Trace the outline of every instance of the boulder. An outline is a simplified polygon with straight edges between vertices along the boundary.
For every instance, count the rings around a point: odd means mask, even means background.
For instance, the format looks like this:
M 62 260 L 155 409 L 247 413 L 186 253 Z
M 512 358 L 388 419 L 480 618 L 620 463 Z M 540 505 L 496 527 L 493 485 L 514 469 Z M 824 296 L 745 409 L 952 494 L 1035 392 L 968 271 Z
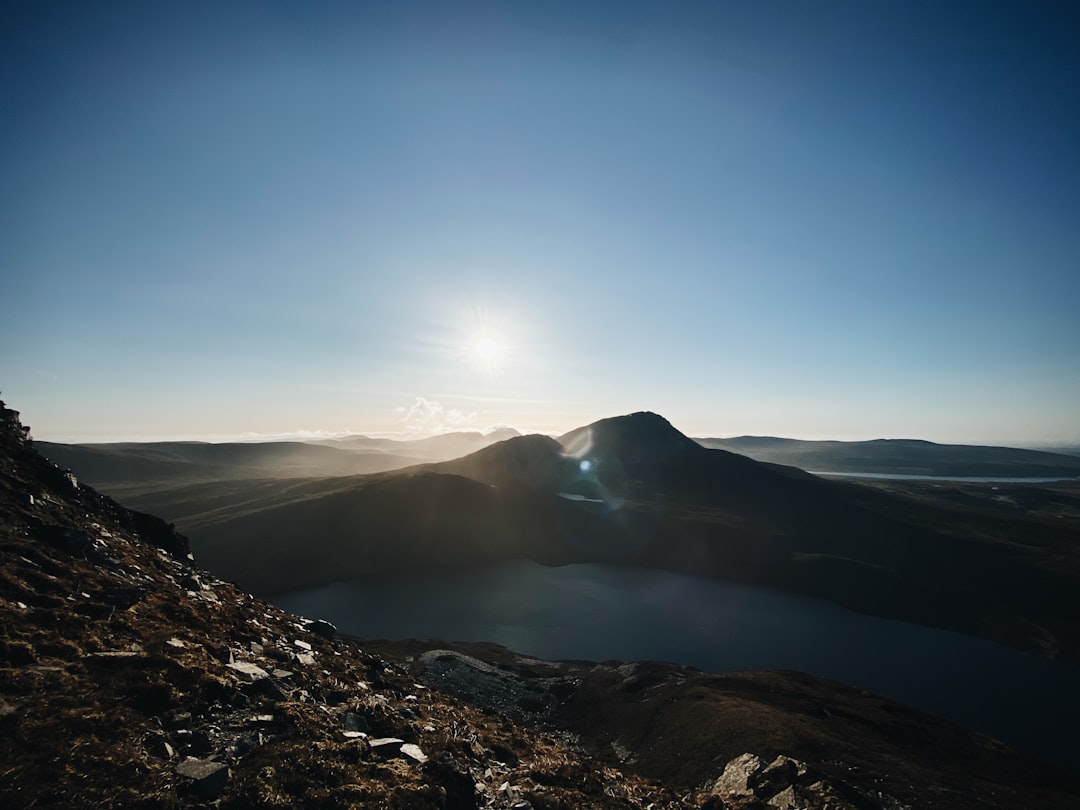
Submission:
M 190 757 L 177 764 L 176 770 L 177 774 L 192 780 L 196 793 L 202 798 L 208 800 L 214 800 L 220 795 L 226 785 L 230 774 L 226 764 Z
M 755 794 L 761 797 L 770 797 L 779 793 L 789 786 L 806 783 L 808 776 L 808 769 L 804 763 L 786 756 L 780 755 L 764 768 L 749 779 L 748 784 Z
M 750 753 L 745 753 L 728 762 L 723 773 L 716 782 L 713 788 L 714 792 L 735 796 L 751 796 L 756 794 L 750 783 L 753 777 L 762 770 L 763 764 L 760 758 Z

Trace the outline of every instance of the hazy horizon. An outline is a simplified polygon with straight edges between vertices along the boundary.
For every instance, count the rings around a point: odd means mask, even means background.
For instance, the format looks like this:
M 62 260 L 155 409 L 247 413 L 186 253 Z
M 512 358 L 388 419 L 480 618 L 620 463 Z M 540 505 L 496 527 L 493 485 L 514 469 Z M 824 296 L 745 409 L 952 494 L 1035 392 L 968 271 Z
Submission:
M 237 433 L 192 435 L 182 434 L 160 434 L 100 436 L 85 438 L 78 434 L 61 434 L 41 435 L 31 426 L 33 440 L 70 444 L 106 444 L 172 442 L 249 443 L 288 441 L 303 442 L 324 442 L 360 437 L 401 441 L 411 441 L 462 432 L 488 434 L 501 430 L 510 429 L 522 435 L 538 434 L 556 437 L 598 420 L 594 419 L 560 429 L 537 429 L 506 424 L 486 425 L 445 426 L 432 430 L 401 430 L 397 431 L 359 430 L 324 430 L 302 429 L 272 433 L 241 432 Z M 681 430 L 677 424 L 672 425 L 682 433 L 695 439 L 779 438 L 806 441 L 830 441 L 853 442 L 887 439 L 908 439 L 933 441 L 942 444 L 998 446 L 1031 449 L 1080 448 L 1080 439 L 1045 441 L 1011 441 L 1001 442 L 977 440 L 954 441 L 916 436 L 871 435 L 863 436 L 804 435 L 800 436 L 772 434 L 699 432 Z
M 0 98 L 9 124 L 0 131 L 0 393 L 44 441 L 187 439 L 352 431 L 410 435 L 503 424 L 554 434 L 609 416 L 652 409 L 693 437 L 764 435 L 814 439 L 918 438 L 941 442 L 1031 446 L 1080 443 L 1080 145 L 1077 141 L 1080 10 L 1053 2 L 757 3 L 294 3 L 19 3 L 0 11 Z

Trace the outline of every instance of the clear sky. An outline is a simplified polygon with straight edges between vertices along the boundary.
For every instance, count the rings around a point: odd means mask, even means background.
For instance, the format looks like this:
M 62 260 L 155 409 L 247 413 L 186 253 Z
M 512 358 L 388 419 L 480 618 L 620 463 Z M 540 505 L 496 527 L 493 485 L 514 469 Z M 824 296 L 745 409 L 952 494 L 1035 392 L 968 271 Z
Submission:
M 658 411 L 691 436 L 766 434 L 811 438 L 919 437 L 942 441 L 1022 442 L 1080 438 L 1080 7 L 1071 2 L 803 2 L 242 2 L 74 3 L 22 0 L 0 8 L 0 393 L 42 440 L 91 440 L 425 430 L 502 424 L 552 432 L 636 409 Z

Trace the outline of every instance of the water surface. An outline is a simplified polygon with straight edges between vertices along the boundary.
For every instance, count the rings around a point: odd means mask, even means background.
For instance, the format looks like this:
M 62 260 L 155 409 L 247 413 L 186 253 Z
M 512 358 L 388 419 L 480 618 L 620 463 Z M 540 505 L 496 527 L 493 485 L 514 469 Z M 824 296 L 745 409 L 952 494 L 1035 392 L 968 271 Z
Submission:
M 998 644 L 963 635 L 859 614 L 824 601 L 766 589 L 629 566 L 589 564 L 552 568 L 522 561 L 447 573 L 401 574 L 366 583 L 340 584 L 279 596 L 276 603 L 293 613 L 332 620 L 343 632 L 369 638 L 424 638 L 496 642 L 519 652 L 549 659 L 673 661 L 712 671 L 792 669 L 826 677 L 905 702 L 1062 763 L 1080 757 L 1080 741 L 1072 730 L 1080 726 L 1080 668 L 1030 657 Z

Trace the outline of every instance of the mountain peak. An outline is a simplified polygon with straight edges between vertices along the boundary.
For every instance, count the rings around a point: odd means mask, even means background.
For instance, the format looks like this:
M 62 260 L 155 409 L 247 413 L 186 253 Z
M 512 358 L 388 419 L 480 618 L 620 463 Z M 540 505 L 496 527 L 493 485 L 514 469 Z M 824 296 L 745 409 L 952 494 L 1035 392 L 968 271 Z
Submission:
M 680 452 L 697 451 L 703 449 L 698 444 L 675 428 L 667 419 L 653 412 L 641 411 L 625 415 L 603 419 L 581 428 L 575 429 L 557 439 L 569 455 L 582 456 L 594 453 L 615 454 L 625 460 L 655 459 Z

